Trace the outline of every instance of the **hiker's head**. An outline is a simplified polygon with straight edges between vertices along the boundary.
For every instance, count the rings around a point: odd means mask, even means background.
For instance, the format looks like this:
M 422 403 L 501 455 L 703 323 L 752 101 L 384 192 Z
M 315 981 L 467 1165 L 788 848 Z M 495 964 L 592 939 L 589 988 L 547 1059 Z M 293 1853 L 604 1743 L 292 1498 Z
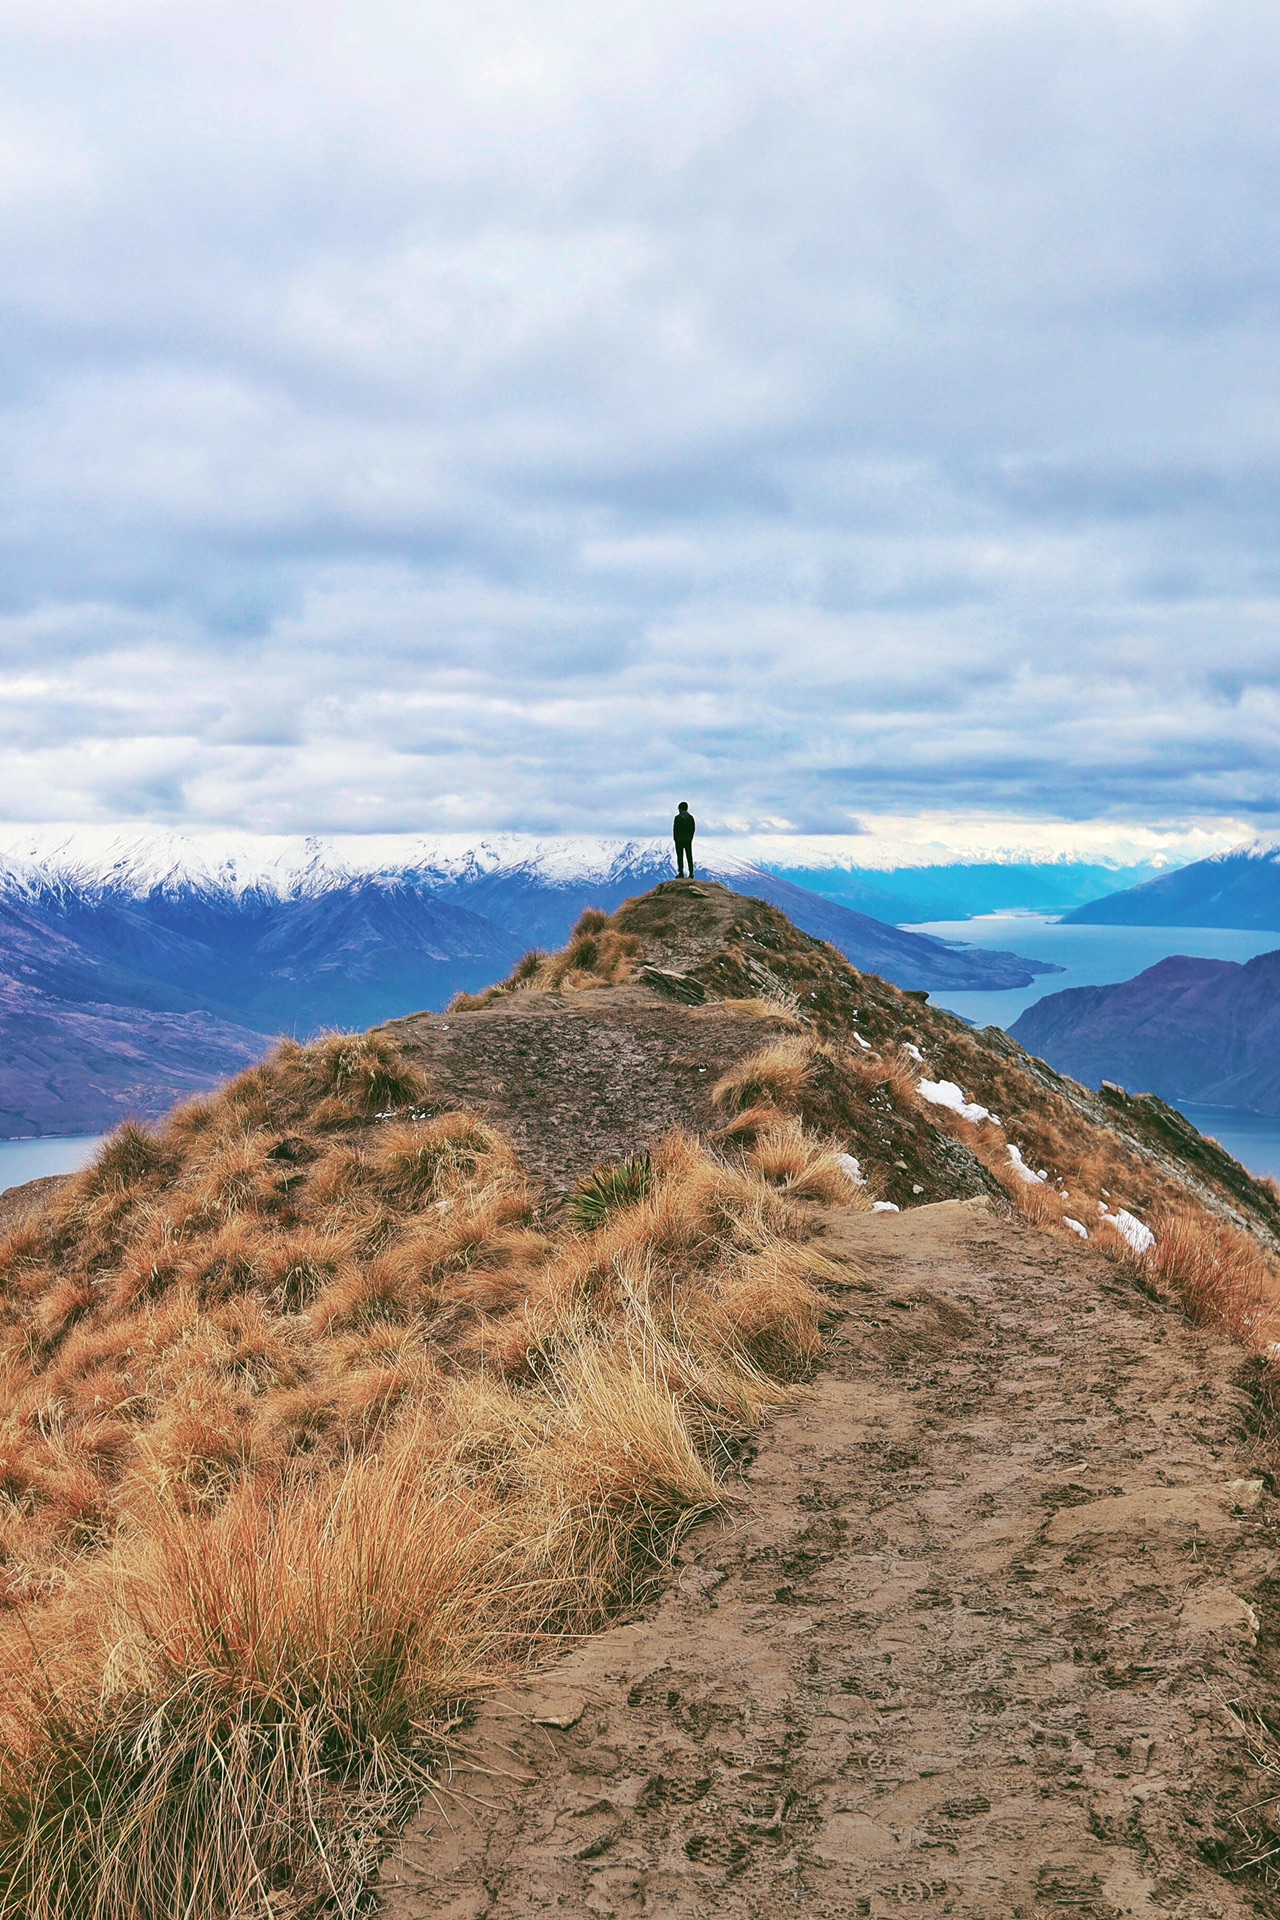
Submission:
M 678 810 L 680 813 L 684 813 L 688 812 L 688 805 L 687 801 L 681 801 L 678 806 Z

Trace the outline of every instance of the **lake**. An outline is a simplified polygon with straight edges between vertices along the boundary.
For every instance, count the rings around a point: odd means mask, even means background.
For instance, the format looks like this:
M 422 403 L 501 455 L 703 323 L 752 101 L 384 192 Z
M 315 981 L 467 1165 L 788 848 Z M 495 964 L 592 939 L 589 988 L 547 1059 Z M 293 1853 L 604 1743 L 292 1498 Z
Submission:
M 44 1176 L 73 1172 L 88 1164 L 105 1136 L 95 1135 L 0 1141 L 0 1191 Z
M 1022 912 L 984 916 L 966 921 L 929 923 L 910 929 L 951 941 L 1021 953 L 1026 957 L 1056 962 L 1065 972 L 1040 978 L 1029 988 L 991 992 L 938 993 L 932 996 L 936 1003 L 981 1025 L 1011 1026 L 1025 1009 L 1047 995 L 1071 987 L 1109 984 L 1129 979 L 1172 953 L 1242 962 L 1280 947 L 1280 933 L 1200 928 L 1115 927 L 1062 924 L 1046 916 Z M 1280 1177 L 1280 1119 L 1243 1110 L 1186 1103 L 1181 1109 L 1199 1130 L 1215 1138 L 1253 1173 Z
M 1048 994 L 1079 986 L 1108 984 L 1127 980 L 1171 954 L 1240 961 L 1280 948 L 1280 933 L 1200 928 L 1117 927 L 1061 924 L 1053 918 L 1029 913 L 1009 913 L 956 922 L 936 922 L 913 927 L 909 930 L 975 946 L 1018 952 L 1028 958 L 1054 962 L 1066 970 L 1060 974 L 1041 976 L 1030 987 L 992 992 L 939 992 L 932 997 L 939 1004 L 980 1024 L 993 1024 L 1008 1029 L 1025 1009 Z

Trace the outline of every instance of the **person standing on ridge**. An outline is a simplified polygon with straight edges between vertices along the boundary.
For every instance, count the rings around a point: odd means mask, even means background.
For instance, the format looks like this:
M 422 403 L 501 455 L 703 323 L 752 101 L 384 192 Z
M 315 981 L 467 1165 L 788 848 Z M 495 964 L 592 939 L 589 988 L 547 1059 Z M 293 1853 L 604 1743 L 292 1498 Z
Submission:
M 688 878 L 694 878 L 692 845 L 697 825 L 686 801 L 681 801 L 673 823 L 673 832 L 678 864 L 678 877 L 684 877 L 686 861 L 688 868 Z

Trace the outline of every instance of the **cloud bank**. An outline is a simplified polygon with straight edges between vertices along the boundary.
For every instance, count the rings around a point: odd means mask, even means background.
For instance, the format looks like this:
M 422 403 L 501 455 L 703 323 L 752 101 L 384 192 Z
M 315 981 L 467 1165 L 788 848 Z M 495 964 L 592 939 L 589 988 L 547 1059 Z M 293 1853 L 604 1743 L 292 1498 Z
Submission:
M 1035 0 L 694 0 L 463 8 L 396 0 L 0 0 L 0 818 L 233 826 L 259 832 L 652 831 L 680 796 L 722 832 L 846 834 L 880 815 L 1136 823 L 1280 820 L 1280 195 L 1280 16 L 1263 4 Z

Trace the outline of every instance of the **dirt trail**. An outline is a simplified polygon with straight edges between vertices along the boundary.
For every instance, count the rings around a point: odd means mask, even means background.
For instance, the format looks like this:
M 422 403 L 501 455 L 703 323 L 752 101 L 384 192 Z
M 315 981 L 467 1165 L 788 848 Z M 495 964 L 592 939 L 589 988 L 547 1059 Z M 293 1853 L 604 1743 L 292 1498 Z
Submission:
M 1276 1708 L 1271 1637 L 1250 1606 L 1276 1565 L 1275 1504 L 1251 1474 L 1240 1352 L 1191 1327 L 1098 1258 L 1002 1218 L 981 1202 L 949 1202 L 890 1217 L 834 1213 L 826 1248 L 847 1264 L 848 1283 L 823 1376 L 765 1437 L 734 1521 L 703 1526 L 687 1543 L 675 1585 L 651 1615 L 598 1635 L 479 1712 L 449 1792 L 409 1830 L 382 1873 L 382 1920 L 512 1920 L 538 1912 L 683 1920 L 953 1913 L 984 1920 L 1026 1915 L 1175 1915 L 1194 1920 L 1278 1911 L 1233 1814 L 1280 1787 L 1256 1769 L 1226 1703 Z

